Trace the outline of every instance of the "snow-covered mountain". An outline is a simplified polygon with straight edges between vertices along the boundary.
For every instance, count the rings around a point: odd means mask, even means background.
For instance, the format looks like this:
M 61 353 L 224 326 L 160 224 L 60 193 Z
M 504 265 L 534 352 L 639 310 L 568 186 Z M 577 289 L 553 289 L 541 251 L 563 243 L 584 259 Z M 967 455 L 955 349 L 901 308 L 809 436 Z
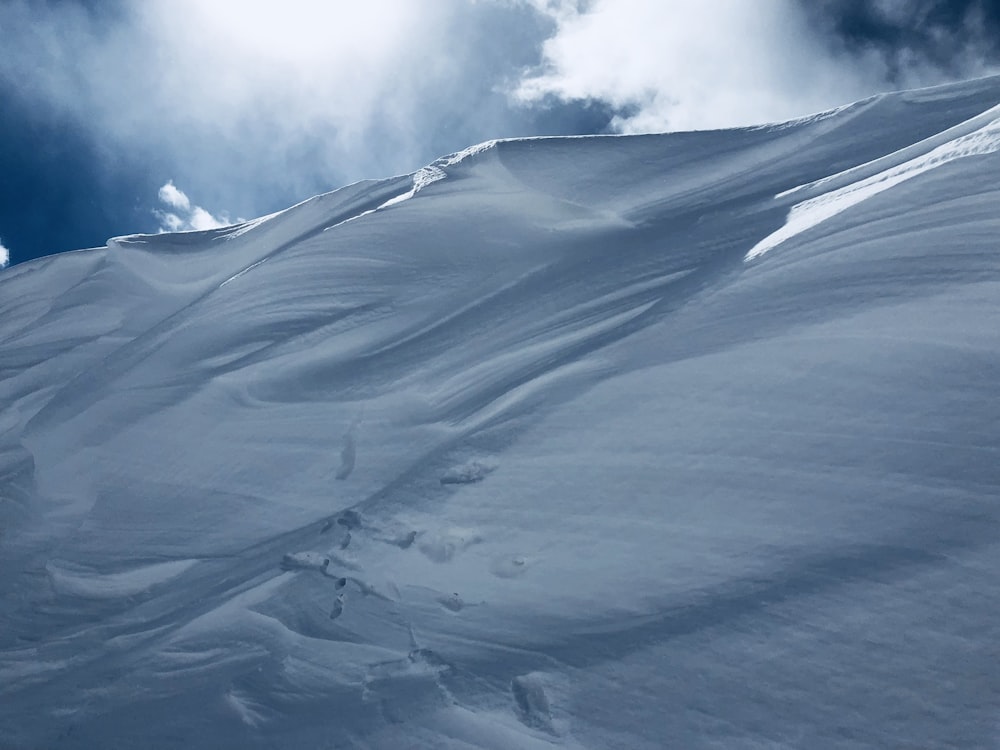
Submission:
M 995 747 L 1000 737 L 1000 77 L 878 97 L 799 121 L 750 129 L 647 136 L 511 140 L 482 144 L 408 176 L 357 183 L 248 224 L 206 232 L 129 237 L 3 270 L 0 283 L 0 748 L 726 748 Z

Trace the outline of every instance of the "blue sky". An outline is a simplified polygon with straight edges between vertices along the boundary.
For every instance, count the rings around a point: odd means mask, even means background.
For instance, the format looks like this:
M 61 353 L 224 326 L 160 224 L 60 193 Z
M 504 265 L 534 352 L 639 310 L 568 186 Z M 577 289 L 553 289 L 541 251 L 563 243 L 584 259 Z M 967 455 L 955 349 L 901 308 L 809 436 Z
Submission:
M 373 0 L 363 3 L 305 0 L 151 0 L 135 4 L 117 0 L 5 0 L 0 7 L 0 253 L 15 263 L 59 251 L 99 245 L 115 234 L 199 228 L 267 213 L 359 179 L 411 172 L 438 156 L 490 138 L 528 135 L 658 131 L 743 125 L 807 114 L 885 90 L 926 85 L 996 72 L 1000 59 L 1000 0 L 426 0 Z

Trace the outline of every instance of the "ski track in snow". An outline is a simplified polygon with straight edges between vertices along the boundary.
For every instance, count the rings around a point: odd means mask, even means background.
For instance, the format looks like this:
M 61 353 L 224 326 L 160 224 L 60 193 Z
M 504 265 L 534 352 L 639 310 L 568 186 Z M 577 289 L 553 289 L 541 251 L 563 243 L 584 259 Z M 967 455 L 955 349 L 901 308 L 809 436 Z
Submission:
M 407 747 L 550 748 L 990 746 L 996 738 L 999 538 L 996 379 L 1000 346 L 995 157 L 1000 148 L 1000 78 L 881 97 L 787 123 L 741 130 L 649 136 L 490 141 L 442 158 L 412 175 L 359 183 L 234 228 L 151 237 L 134 235 L 0 273 L 0 747 Z M 876 219 L 851 209 L 906 182 L 908 199 Z

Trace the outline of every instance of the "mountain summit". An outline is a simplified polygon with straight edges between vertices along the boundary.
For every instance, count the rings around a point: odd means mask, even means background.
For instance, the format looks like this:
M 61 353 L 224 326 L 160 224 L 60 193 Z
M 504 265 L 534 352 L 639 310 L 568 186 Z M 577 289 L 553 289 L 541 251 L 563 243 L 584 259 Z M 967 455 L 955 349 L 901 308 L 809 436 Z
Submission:
M 410 175 L 357 183 L 250 223 L 204 232 L 112 238 L 106 246 L 42 259 L 0 271 L 0 746 L 15 748 L 429 748 L 986 747 L 998 741 L 1000 595 L 1000 77 L 882 96 L 797 121 L 746 129 L 642 136 L 520 139 L 483 143 Z

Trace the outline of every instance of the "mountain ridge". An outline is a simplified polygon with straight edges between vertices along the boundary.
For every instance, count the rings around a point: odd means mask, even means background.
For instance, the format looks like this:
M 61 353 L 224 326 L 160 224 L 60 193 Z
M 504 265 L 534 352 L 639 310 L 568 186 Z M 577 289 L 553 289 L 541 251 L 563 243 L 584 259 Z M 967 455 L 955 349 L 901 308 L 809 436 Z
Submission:
M 447 156 L 412 174 L 356 183 L 242 225 L 203 232 L 115 237 L 103 248 L 45 258 L 0 273 L 0 746 L 98 746 L 637 747 L 796 744 L 845 748 L 898 742 L 961 747 L 991 743 L 1000 682 L 989 666 L 1000 593 L 991 573 L 1000 560 L 996 375 L 1000 370 L 997 149 L 974 149 L 886 186 L 803 227 L 793 207 L 894 171 L 995 121 L 1000 77 L 916 92 L 886 95 L 783 125 L 662 135 L 498 140 Z M 785 239 L 748 263 L 748 254 L 777 233 Z

